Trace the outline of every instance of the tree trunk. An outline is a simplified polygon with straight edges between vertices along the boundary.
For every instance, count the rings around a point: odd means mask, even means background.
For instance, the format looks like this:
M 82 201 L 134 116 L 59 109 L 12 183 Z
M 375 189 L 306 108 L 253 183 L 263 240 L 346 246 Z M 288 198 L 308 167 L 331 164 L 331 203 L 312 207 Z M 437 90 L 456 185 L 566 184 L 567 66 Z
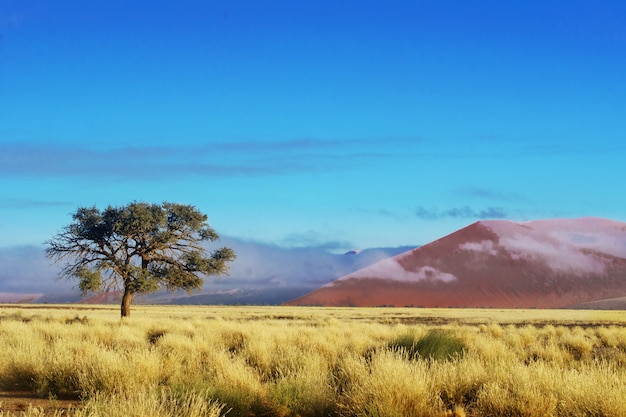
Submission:
M 121 306 L 121 316 L 122 318 L 126 317 L 130 317 L 130 308 L 132 300 L 132 293 L 127 289 L 125 289 L 122 299 Z

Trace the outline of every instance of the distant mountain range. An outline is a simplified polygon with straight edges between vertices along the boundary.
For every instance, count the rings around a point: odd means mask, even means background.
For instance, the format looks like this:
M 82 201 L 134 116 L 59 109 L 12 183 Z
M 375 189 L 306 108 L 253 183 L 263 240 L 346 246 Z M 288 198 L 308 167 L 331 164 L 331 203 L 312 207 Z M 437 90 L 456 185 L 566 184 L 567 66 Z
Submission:
M 226 237 L 219 244 L 234 248 L 237 254 L 228 277 L 218 280 L 208 280 L 200 293 L 164 292 L 136 298 L 138 303 L 187 304 L 268 304 L 344 306 L 484 307 L 501 308 L 575 308 L 626 309 L 626 223 L 596 218 L 582 218 L 516 222 L 500 220 L 480 221 L 424 246 L 354 250 L 341 254 L 331 253 L 324 247 L 287 248 Z M 39 247 L 0 248 L 0 303 L 65 303 L 70 302 L 119 303 L 120 293 L 94 294 L 84 300 L 72 286 L 76 283 L 55 279 L 59 268 L 48 263 Z
M 601 308 L 626 309 L 626 223 L 596 218 L 580 218 L 515 222 L 502 220 L 492 221 L 480 221 L 429 244 L 383 260 L 339 278 L 308 294 L 286 303 L 292 305 L 353 306 L 478 307 L 505 308 Z
M 355 250 L 342 254 L 329 253 L 325 248 L 297 248 L 287 249 L 275 246 L 252 243 L 232 242 L 232 246 L 238 255 L 231 268 L 230 276 L 218 280 L 206 282 L 203 292 L 188 294 L 181 291 L 173 293 L 164 292 L 143 297 L 143 302 L 171 304 L 207 304 L 278 305 L 303 295 L 342 276 L 398 254 L 406 252 L 411 247 L 385 248 L 371 248 L 363 250 Z
M 405 252 L 413 247 L 373 248 L 362 250 L 353 250 L 346 253 L 332 253 L 325 247 L 286 248 L 275 245 L 226 237 L 222 237 L 218 245 L 232 247 L 238 256 L 230 268 L 229 276 L 218 279 L 207 279 L 202 292 L 189 294 L 182 292 L 169 293 L 165 292 L 137 297 L 136 301 L 142 303 L 193 304 L 279 304 L 303 295 L 337 278 L 386 258 Z M 73 287 L 75 282 L 56 279 L 59 268 L 46 261 L 42 247 L 0 248 L 0 303 L 65 303 L 72 302 L 95 303 L 119 303 L 122 294 L 113 292 L 93 295 L 83 299 Z

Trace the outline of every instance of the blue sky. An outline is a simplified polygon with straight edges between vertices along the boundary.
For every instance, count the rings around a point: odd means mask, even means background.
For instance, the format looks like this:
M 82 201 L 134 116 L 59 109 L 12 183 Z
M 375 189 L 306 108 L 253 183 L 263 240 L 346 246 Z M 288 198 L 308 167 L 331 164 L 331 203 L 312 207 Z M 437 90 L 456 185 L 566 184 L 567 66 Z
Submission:
M 366 247 L 423 244 L 483 218 L 521 220 L 558 217 L 598 216 L 626 222 L 626 197 L 622 184 L 626 174 L 626 3 L 619 1 L 271 1 L 170 1 L 0 0 L 0 247 L 42 244 L 71 220 L 70 215 L 78 206 L 122 205 L 134 200 L 188 202 L 208 214 L 211 225 L 222 235 L 285 246 L 320 246 L 335 251 Z

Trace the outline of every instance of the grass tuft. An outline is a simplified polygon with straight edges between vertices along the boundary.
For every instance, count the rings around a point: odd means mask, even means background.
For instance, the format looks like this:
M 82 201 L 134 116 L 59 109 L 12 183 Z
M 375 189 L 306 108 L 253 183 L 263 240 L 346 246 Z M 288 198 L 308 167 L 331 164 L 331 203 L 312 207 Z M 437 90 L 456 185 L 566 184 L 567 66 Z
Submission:
M 462 340 L 455 336 L 452 332 L 440 329 L 434 329 L 429 331 L 423 336 L 418 338 L 414 333 L 406 333 L 399 336 L 388 343 L 388 348 L 394 351 L 398 351 L 406 354 L 408 359 L 413 360 L 421 358 L 426 359 L 432 359 L 437 361 L 450 360 L 464 355 L 467 349 Z
M 155 329 L 151 330 L 147 333 L 147 339 L 150 345 L 155 345 L 158 343 L 160 339 L 164 337 L 167 332 L 168 331 L 162 330 L 153 330 Z
M 69 318 L 65 320 L 65 324 L 88 324 L 89 320 L 88 320 L 87 316 L 80 317 L 78 315 L 73 318 Z

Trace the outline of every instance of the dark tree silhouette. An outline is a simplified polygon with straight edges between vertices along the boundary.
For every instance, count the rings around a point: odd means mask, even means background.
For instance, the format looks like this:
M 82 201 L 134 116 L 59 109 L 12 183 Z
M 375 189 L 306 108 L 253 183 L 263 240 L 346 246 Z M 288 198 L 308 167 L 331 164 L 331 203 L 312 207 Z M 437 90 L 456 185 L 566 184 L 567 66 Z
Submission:
M 189 292 L 200 289 L 204 281 L 201 276 L 219 276 L 227 273 L 229 264 L 236 256 L 232 249 L 224 247 L 208 252 L 203 243 L 219 240 L 219 236 L 207 223 L 207 216 L 192 206 L 165 202 L 161 204 L 151 204 L 143 202 L 134 202 L 122 207 L 108 207 L 101 211 L 95 207 L 80 207 L 72 216 L 73 222 L 46 243 L 46 256 L 58 262 L 67 262 L 61 273 L 62 277 L 78 280 L 78 287 L 83 294 L 96 291 L 123 290 L 121 317 L 129 317 L 133 295 L 155 292 L 160 289 L 172 290 L 181 289 Z

